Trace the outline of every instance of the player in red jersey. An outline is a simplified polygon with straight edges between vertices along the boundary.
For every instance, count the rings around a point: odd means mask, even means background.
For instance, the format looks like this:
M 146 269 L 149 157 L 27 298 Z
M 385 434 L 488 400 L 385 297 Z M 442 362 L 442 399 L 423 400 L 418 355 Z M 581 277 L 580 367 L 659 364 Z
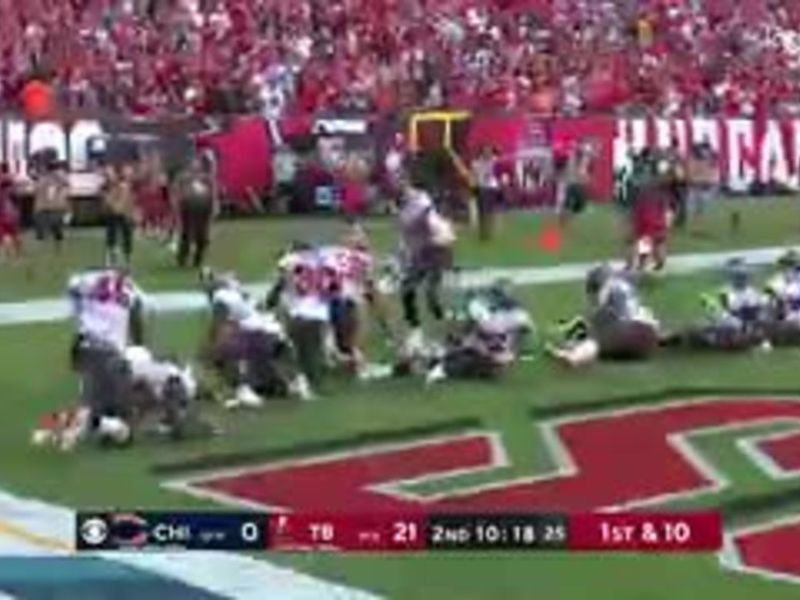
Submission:
M 670 170 L 670 164 L 667 159 L 656 155 L 641 159 L 641 168 L 644 172 L 641 176 L 641 183 L 632 190 L 630 249 L 628 268 L 644 271 L 652 258 L 653 269 L 659 271 L 664 268 L 666 261 L 666 248 L 669 226 L 668 217 L 671 200 L 668 177 Z

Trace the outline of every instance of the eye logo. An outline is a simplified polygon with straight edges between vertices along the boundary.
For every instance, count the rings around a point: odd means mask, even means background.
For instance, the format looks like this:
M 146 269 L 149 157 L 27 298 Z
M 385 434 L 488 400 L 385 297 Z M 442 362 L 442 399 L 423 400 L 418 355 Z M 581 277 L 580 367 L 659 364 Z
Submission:
M 83 542 L 90 546 L 100 546 L 108 539 L 109 529 L 106 521 L 100 518 L 90 518 L 83 522 L 80 528 L 80 535 Z

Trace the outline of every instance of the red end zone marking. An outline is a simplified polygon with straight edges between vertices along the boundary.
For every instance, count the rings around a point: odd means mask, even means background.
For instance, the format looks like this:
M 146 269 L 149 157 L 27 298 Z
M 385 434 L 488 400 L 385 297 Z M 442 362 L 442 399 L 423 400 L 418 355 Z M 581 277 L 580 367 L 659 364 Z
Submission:
M 555 427 L 556 434 L 565 451 L 567 464 L 561 464 L 559 472 L 543 477 L 521 479 L 429 498 L 403 493 L 395 488 L 400 481 L 470 469 L 494 468 L 491 440 L 483 434 L 437 442 L 419 443 L 399 448 L 374 448 L 367 453 L 257 467 L 228 477 L 223 476 L 196 482 L 195 486 L 269 506 L 308 511 L 331 510 L 372 511 L 408 510 L 423 505 L 432 510 L 490 510 L 502 512 L 548 510 L 584 511 L 648 501 L 666 496 L 696 493 L 717 484 L 668 441 L 669 436 L 714 427 L 743 425 L 773 419 L 792 417 L 800 419 L 800 404 L 789 401 L 743 401 L 727 400 L 695 403 L 629 411 L 560 422 Z
M 783 471 L 790 472 L 800 471 L 800 434 L 781 435 L 779 438 L 762 441 L 758 443 L 758 447 L 762 452 L 770 457 Z
M 740 562 L 746 566 L 748 570 L 758 573 L 792 579 L 800 582 L 800 523 L 796 522 L 792 524 L 778 525 L 772 529 L 742 534 L 736 537 L 735 542 Z
M 401 484 L 460 472 L 493 469 L 503 464 L 494 437 L 483 434 L 464 435 L 446 440 L 430 440 L 398 446 L 377 446 L 365 450 L 245 469 L 183 484 L 184 489 L 197 493 L 212 492 L 216 498 L 234 503 L 240 498 L 255 506 L 280 507 L 295 511 L 407 511 L 411 510 L 529 512 L 538 510 L 583 511 L 659 504 L 673 498 L 694 496 L 727 486 L 725 478 L 693 451 L 685 439 L 693 433 L 746 427 L 779 420 L 800 419 L 800 402 L 783 399 L 710 399 L 615 411 L 542 424 L 558 469 L 544 476 L 523 478 L 426 497 L 401 489 Z M 756 560 L 759 572 L 764 569 L 800 577 L 800 565 L 784 556 L 789 548 L 800 558 L 800 525 L 757 534 L 743 532 L 733 540 L 740 557 L 731 564 L 735 569 Z M 768 444 L 761 449 L 771 458 L 771 448 Z M 778 462 L 788 460 L 786 455 L 778 457 Z M 778 445 L 779 454 L 787 447 Z
M 366 488 L 376 481 L 391 481 L 427 478 L 437 474 L 445 475 L 464 470 L 476 470 L 495 463 L 499 458 L 494 455 L 495 449 L 484 434 L 404 446 L 379 447 L 362 455 L 352 453 L 328 460 L 311 460 L 307 464 L 292 462 L 283 467 L 256 469 L 242 474 L 199 482 L 198 486 L 229 496 L 233 499 L 240 498 L 270 506 L 312 511 L 324 510 L 360 512 L 409 510 L 409 502 L 389 496 L 377 495 Z

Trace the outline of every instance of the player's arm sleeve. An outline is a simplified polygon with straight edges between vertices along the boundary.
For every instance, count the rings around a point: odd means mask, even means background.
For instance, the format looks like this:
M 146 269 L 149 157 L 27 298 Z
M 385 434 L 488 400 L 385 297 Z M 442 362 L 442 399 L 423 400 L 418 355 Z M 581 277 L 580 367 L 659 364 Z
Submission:
M 129 319 L 130 319 L 130 332 L 131 344 L 135 346 L 145 346 L 145 325 L 146 307 L 142 297 L 136 296 L 131 307 Z
M 74 278 L 68 283 L 67 296 L 72 316 L 77 317 L 80 311 L 82 302 L 82 295 L 80 287 L 80 282 Z
M 272 286 L 268 292 L 265 301 L 265 305 L 268 310 L 275 310 L 278 306 L 282 295 L 286 287 L 287 281 L 287 275 L 285 271 L 281 270 Z

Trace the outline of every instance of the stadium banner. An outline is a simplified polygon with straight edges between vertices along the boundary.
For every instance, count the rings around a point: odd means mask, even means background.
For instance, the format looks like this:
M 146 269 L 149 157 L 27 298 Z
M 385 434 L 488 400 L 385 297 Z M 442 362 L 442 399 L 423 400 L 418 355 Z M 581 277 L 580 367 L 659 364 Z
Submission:
M 668 147 L 675 144 L 686 154 L 692 145 L 707 139 L 717 152 L 722 186 L 733 193 L 748 193 L 758 188 L 787 191 L 800 189 L 800 119 L 782 118 L 716 117 L 688 117 L 669 119 L 647 118 L 587 117 L 574 119 L 555 120 L 551 126 L 555 145 L 570 145 L 587 140 L 595 142 L 595 162 L 592 168 L 592 187 L 595 198 L 609 199 L 613 194 L 613 176 L 615 171 L 624 165 L 632 152 L 637 152 L 646 147 Z
M 472 113 L 462 126 L 453 130 L 453 149 L 467 166 L 481 148 L 488 145 L 498 149 L 507 188 L 513 205 L 540 205 L 548 198 L 547 175 L 552 157 L 566 154 L 579 144 L 592 148 L 591 185 L 593 198 L 605 201 L 613 197 L 614 173 L 635 152 L 647 147 L 666 147 L 675 144 L 685 153 L 694 144 L 707 139 L 718 152 L 722 186 L 736 194 L 761 190 L 784 191 L 800 189 L 800 119 L 735 117 L 621 118 L 606 115 L 546 120 L 526 113 Z M 212 153 L 222 189 L 230 202 L 247 204 L 254 194 L 268 193 L 274 184 L 273 165 L 275 148 L 298 137 L 323 139 L 328 146 L 341 139 L 342 155 L 358 154 L 361 163 L 374 167 L 383 163 L 381 122 L 368 115 L 307 115 L 275 123 L 258 116 L 242 116 L 222 120 L 190 118 L 172 121 L 124 119 L 111 116 L 69 115 L 56 119 L 30 123 L 16 113 L 0 113 L 0 158 L 17 178 L 26 181 L 31 157 L 45 148 L 53 149 L 58 159 L 68 163 L 73 174 L 89 170 L 93 155 L 108 150 L 108 141 L 113 141 L 116 151 L 130 154 L 145 146 L 158 148 L 171 172 L 196 148 Z
M 17 113 L 0 114 L 0 161 L 8 164 L 12 176 L 19 180 L 28 179 L 31 157 L 47 149 L 53 152 L 56 160 L 66 162 L 71 173 L 82 173 L 92 168 L 92 159 L 104 155 L 133 158 L 145 147 L 154 148 L 160 152 L 169 170 L 179 163 L 193 150 L 192 136 L 206 127 L 200 119 L 156 120 L 128 119 L 84 114 L 65 115 L 61 118 L 30 122 Z

